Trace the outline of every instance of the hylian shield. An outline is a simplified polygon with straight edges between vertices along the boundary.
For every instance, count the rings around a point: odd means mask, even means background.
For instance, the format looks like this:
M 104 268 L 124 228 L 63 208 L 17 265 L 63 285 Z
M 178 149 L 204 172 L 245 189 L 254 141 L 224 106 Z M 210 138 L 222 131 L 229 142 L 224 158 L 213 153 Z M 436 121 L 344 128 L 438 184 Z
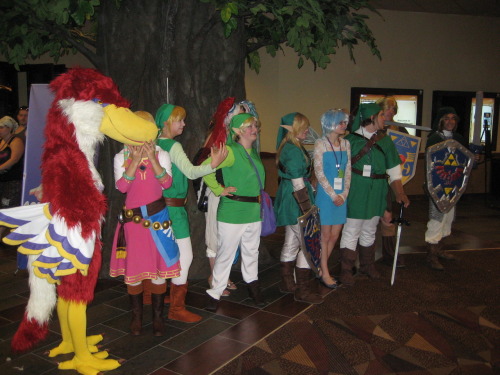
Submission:
M 321 237 L 319 212 L 317 206 L 313 206 L 305 215 L 299 217 L 298 221 L 301 233 L 301 239 L 302 245 L 301 247 L 307 261 L 313 271 L 319 276 L 321 253 Z
M 390 136 L 397 150 L 401 160 L 402 180 L 403 185 L 413 178 L 415 174 L 417 165 L 418 155 L 420 147 L 421 138 L 416 136 L 388 129 L 386 134 Z
M 449 139 L 427 148 L 426 153 L 426 183 L 428 191 L 437 208 L 443 213 L 449 212 L 456 204 L 466 189 L 473 165 L 474 156 L 468 149 L 455 140 Z

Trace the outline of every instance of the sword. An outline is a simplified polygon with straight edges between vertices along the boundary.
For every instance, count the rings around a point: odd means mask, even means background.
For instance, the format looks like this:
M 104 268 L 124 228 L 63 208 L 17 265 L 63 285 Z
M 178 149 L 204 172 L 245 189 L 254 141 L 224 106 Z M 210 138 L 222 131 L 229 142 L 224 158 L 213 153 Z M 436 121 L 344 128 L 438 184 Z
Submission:
M 390 121 L 386 121 L 384 122 L 386 126 L 391 126 L 389 125 L 404 127 L 416 129 L 426 131 L 430 131 L 433 129 L 431 128 L 421 126 L 403 123 Z
M 395 223 L 398 226 L 396 238 L 396 243 L 394 255 L 394 259 L 392 269 L 391 282 L 391 286 L 394 284 L 395 278 L 396 267 L 399 249 L 401 234 L 403 224 L 407 225 L 407 226 L 411 225 L 409 223 L 403 216 L 404 203 L 401 203 L 400 212 L 399 217 L 392 220 L 391 219 L 391 223 Z

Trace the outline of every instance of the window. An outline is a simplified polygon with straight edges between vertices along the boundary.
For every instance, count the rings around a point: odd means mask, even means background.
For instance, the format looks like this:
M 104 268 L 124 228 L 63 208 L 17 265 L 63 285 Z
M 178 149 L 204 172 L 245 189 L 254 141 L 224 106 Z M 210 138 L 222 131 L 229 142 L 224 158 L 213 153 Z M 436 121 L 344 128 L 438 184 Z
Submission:
M 355 113 L 360 103 L 366 103 L 375 102 L 379 99 L 389 96 L 393 96 L 396 100 L 398 105 L 398 113 L 394 116 L 394 121 L 410 125 L 421 125 L 422 113 L 423 90 L 403 89 L 378 88 L 353 87 L 351 90 L 351 113 Z M 407 127 L 407 129 L 410 134 L 419 136 L 421 131 Z

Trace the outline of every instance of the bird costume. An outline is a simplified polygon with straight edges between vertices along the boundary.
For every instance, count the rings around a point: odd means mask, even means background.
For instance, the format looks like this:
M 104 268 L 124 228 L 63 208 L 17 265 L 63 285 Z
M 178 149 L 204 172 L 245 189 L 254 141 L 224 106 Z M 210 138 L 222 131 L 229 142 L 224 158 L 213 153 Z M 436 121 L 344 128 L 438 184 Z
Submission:
M 101 263 L 101 227 L 107 207 L 101 179 L 93 163 L 98 144 L 103 141 L 106 135 L 120 142 L 137 145 L 155 138 L 157 130 L 153 124 L 139 117 L 129 110 L 129 102 L 123 98 L 112 80 L 93 69 L 75 68 L 53 80 L 50 85 L 55 97 L 48 113 L 45 131 L 45 141 L 41 168 L 43 195 L 40 204 L 18 207 L 0 211 L 0 224 L 14 229 L 3 241 L 19 247 L 17 251 L 27 255 L 30 286 L 30 297 L 24 317 L 11 343 L 12 351 L 19 352 L 28 350 L 47 335 L 50 316 L 56 304 L 61 328 L 62 343 L 48 353 L 50 357 L 74 352 L 73 359 L 59 363 L 59 369 L 73 369 L 82 374 L 93 374 L 117 368 L 121 363 L 113 359 L 106 359 L 108 352 L 98 352 L 96 344 L 102 340 L 102 335 L 86 337 L 86 307 L 92 301 Z

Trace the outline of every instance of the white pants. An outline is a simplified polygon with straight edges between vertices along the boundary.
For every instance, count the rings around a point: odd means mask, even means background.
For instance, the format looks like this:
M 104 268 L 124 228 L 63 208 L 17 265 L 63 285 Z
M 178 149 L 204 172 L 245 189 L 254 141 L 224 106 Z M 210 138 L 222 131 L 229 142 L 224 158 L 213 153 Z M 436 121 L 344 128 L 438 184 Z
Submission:
M 206 223 L 205 234 L 205 239 L 207 247 L 206 252 L 207 257 L 212 258 L 216 256 L 218 243 L 217 236 L 218 230 L 217 213 L 220 197 L 216 196 L 212 191 L 208 191 L 208 208 L 205 214 Z
M 346 248 L 355 251 L 357 247 L 358 241 L 361 246 L 367 247 L 372 245 L 375 241 L 377 226 L 380 219 L 379 215 L 367 220 L 346 218 L 347 220 L 343 228 L 340 244 L 340 248 Z
M 192 249 L 191 238 L 187 237 L 188 238 L 178 239 L 176 241 L 178 244 L 180 255 L 180 265 L 181 269 L 180 276 L 175 278 L 171 279 L 172 283 L 176 285 L 181 285 L 186 284 L 188 277 L 189 269 L 193 259 L 193 253 Z
M 443 214 L 443 218 L 441 222 L 434 219 L 430 219 L 427 224 L 427 229 L 425 233 L 425 242 L 432 244 L 437 244 L 441 239 L 450 235 L 451 231 L 452 224 L 454 220 L 455 214 L 455 206 L 447 213 Z
M 219 299 L 226 287 L 229 279 L 231 268 L 239 245 L 241 252 L 241 268 L 243 279 L 247 284 L 258 279 L 258 262 L 261 227 L 261 221 L 245 224 L 234 224 L 218 222 L 218 250 L 215 259 L 215 263 L 212 275 L 212 288 L 207 290 L 208 294 L 215 299 Z
M 296 261 L 296 266 L 299 268 L 310 268 L 308 263 L 301 248 L 300 229 L 299 223 L 294 225 L 289 225 L 285 227 L 285 238 L 283 246 L 281 251 L 280 262 L 287 262 Z

